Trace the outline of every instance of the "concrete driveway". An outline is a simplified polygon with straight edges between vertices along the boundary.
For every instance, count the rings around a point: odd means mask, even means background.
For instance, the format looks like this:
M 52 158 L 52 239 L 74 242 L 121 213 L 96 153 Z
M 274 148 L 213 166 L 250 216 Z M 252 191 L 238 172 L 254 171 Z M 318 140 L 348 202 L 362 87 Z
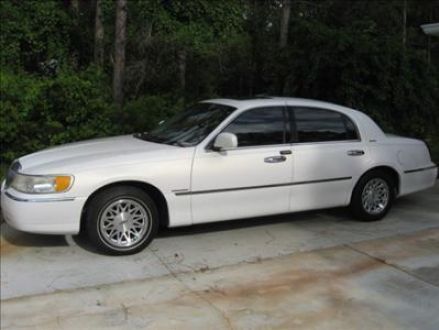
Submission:
M 390 214 L 382 222 L 364 223 L 352 221 L 345 210 L 333 210 L 237 221 L 166 230 L 143 253 L 128 257 L 106 257 L 98 254 L 78 238 L 29 235 L 17 232 L 2 223 L 1 232 L 1 328 L 67 328 L 82 329 L 138 327 L 156 329 L 269 329 L 273 328 L 374 329 L 439 329 L 439 184 L 431 190 L 399 199 Z

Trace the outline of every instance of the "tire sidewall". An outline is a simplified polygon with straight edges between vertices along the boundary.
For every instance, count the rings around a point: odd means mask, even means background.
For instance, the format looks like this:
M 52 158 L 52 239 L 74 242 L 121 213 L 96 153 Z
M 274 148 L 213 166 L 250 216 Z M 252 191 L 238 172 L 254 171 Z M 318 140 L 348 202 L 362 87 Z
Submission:
M 377 170 L 364 174 L 360 179 L 354 189 L 351 201 L 351 210 L 356 218 L 363 221 L 376 221 L 381 219 L 387 214 L 391 207 L 395 198 L 395 184 L 393 179 L 386 172 Z M 368 182 L 376 178 L 384 180 L 388 186 L 389 190 L 389 200 L 385 208 L 382 212 L 375 214 L 371 214 L 366 211 L 363 206 L 362 201 L 362 194 L 365 187 Z
M 159 225 L 159 217 L 156 205 L 149 195 L 139 188 L 126 186 L 128 187 L 116 187 L 105 190 L 93 197 L 86 212 L 85 220 L 87 233 L 90 240 L 99 251 L 112 255 L 127 255 L 136 253 L 144 249 L 150 243 L 157 233 Z M 134 245 L 126 248 L 115 247 L 108 242 L 102 235 L 100 231 L 100 217 L 108 205 L 119 199 L 130 199 L 140 204 L 145 210 L 150 218 L 150 224 L 148 230 L 143 238 Z

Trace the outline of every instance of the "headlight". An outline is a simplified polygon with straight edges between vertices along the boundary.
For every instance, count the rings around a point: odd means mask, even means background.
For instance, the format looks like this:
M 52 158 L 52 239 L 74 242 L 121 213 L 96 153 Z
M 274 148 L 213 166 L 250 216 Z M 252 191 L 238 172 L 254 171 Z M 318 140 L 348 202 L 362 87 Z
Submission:
M 52 193 L 58 193 L 67 191 L 71 186 L 73 182 L 73 176 L 40 176 L 24 175 L 17 172 L 11 180 L 10 186 L 18 191 L 25 193 L 39 194 Z

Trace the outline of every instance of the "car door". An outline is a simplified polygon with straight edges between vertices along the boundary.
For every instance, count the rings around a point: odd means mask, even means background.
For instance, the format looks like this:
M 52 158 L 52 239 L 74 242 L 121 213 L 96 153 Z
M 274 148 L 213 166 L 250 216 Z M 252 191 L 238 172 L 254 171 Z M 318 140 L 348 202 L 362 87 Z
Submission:
M 290 211 L 297 211 L 348 205 L 354 181 L 367 166 L 366 150 L 361 140 L 358 129 L 352 120 L 345 114 L 329 109 L 301 107 L 287 107 L 292 119 L 293 134 L 293 184 L 291 188 Z
M 292 181 L 292 170 L 291 147 L 288 143 L 286 112 L 285 106 L 250 109 L 242 113 L 232 121 L 222 132 L 229 132 L 235 134 L 239 140 L 237 149 L 220 152 L 216 152 L 204 147 L 197 149 L 194 159 L 192 174 L 191 197 L 193 221 L 195 223 L 241 218 L 287 212 L 289 208 L 289 188 L 286 184 Z

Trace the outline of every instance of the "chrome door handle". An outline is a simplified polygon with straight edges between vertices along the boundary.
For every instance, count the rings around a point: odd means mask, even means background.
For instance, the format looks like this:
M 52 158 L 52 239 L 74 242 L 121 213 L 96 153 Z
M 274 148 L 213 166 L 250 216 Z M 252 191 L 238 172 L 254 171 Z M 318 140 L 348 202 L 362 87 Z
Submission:
M 292 151 L 290 150 L 281 150 L 280 153 L 280 155 L 288 155 L 292 154 Z
M 269 163 L 277 163 L 286 161 L 287 158 L 284 156 L 273 156 L 271 157 L 266 157 L 264 160 L 264 162 Z
M 347 153 L 347 155 L 352 156 L 361 156 L 365 154 L 366 153 L 362 150 L 349 150 Z

